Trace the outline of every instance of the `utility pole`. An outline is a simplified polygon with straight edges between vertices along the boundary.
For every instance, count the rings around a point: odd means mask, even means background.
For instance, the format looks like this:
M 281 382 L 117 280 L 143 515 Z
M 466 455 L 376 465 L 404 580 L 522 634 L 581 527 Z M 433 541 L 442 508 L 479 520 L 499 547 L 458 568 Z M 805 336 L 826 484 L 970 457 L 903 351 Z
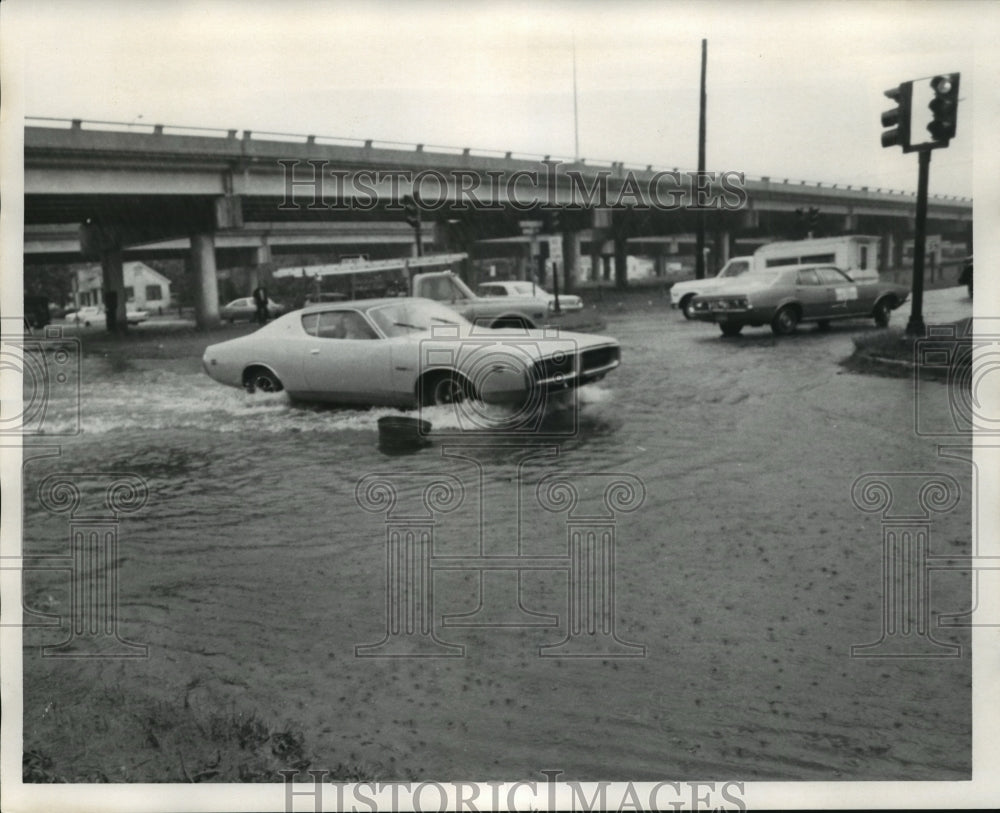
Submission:
M 423 257 L 421 217 L 419 207 L 412 196 L 407 195 L 403 199 L 403 203 L 406 219 L 409 224 L 414 230 L 416 250 L 417 257 Z
M 574 34 L 573 45 L 573 100 L 574 122 L 574 161 L 578 162 L 580 157 L 579 142 L 578 109 L 577 75 L 576 52 L 575 36 Z
M 698 191 L 706 169 L 706 103 L 707 39 L 701 39 L 701 70 L 698 156 L 698 177 L 693 191 L 697 202 Z M 697 203 L 698 215 L 696 241 L 696 278 L 701 279 L 706 276 L 705 261 L 705 214 Z

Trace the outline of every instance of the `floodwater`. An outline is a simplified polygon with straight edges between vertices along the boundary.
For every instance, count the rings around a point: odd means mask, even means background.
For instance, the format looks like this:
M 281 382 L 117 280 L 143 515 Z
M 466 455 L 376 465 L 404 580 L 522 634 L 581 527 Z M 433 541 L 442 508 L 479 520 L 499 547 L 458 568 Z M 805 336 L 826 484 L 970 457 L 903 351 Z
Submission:
M 62 627 L 25 629 L 25 743 L 53 752 L 53 704 L 75 714 L 65 688 L 79 682 L 81 697 L 111 691 L 178 709 L 240 708 L 302 731 L 313 769 L 348 763 L 374 766 L 381 779 L 541 779 L 540 770 L 563 770 L 562 780 L 844 780 L 964 779 L 971 773 L 971 656 L 966 629 L 935 630 L 926 650 L 957 657 L 851 658 L 851 648 L 883 637 L 882 513 L 862 511 L 851 499 L 854 481 L 868 473 L 945 474 L 962 487 L 955 508 L 931 516 L 929 551 L 937 555 L 970 553 L 970 469 L 913 429 L 915 412 L 938 424 L 950 418 L 946 385 L 851 374 L 837 364 L 852 351 L 851 336 L 875 329 L 860 322 L 778 339 L 761 329 L 724 341 L 713 326 L 687 322 L 661 307 L 609 315 L 607 331 L 623 343 L 623 367 L 549 409 L 542 425 L 503 433 L 504 414 L 466 417 L 445 406 L 422 412 L 433 425 L 430 445 L 413 454 L 389 454 L 378 447 L 377 418 L 397 412 L 304 408 L 279 395 L 250 395 L 215 384 L 191 363 L 140 360 L 116 368 L 95 357 L 83 361 L 78 435 L 58 436 L 77 420 L 71 397 L 51 403 L 48 434 L 28 444 L 24 469 L 25 553 L 66 556 L 70 518 L 42 506 L 38 491 L 48 476 L 65 473 L 92 499 L 120 474 L 133 475 L 149 490 L 145 504 L 113 517 L 118 536 L 116 630 L 121 639 L 147 647 L 145 658 L 40 658 L 38 647 L 67 639 L 71 612 L 64 574 L 33 572 L 26 575 L 26 607 L 63 618 Z M 137 781 L 175 771 L 174 758 L 116 727 L 122 749 L 67 748 L 52 757 L 71 775 L 98 767 L 112 781 Z M 968 573 L 935 574 L 927 613 L 962 613 L 971 604 Z M 387 537 L 397 531 L 433 539 L 408 546 L 409 558 L 387 558 Z M 405 580 L 418 598 L 394 616 L 393 591 Z M 897 477 L 889 488 L 911 488 L 913 478 Z

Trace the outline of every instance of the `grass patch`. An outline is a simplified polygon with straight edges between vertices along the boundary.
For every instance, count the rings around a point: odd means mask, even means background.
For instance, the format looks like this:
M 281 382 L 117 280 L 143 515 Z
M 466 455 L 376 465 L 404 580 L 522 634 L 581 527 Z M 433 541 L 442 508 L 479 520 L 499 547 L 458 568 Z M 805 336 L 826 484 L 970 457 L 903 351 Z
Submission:
M 906 334 L 902 327 L 856 336 L 853 340 L 855 347 L 853 354 L 840 363 L 846 368 L 854 372 L 904 378 L 919 377 L 923 379 L 943 381 L 956 380 L 967 381 L 972 362 L 972 319 L 964 319 L 946 326 L 934 326 L 935 330 L 950 328 L 950 334 L 938 334 L 931 336 L 914 336 Z
M 124 350 L 114 350 L 116 351 L 104 352 L 103 357 L 111 372 L 115 374 L 119 374 L 129 372 L 134 369 L 134 364 L 130 358 Z
M 277 725 L 252 710 L 235 708 L 200 712 L 187 703 L 175 704 L 160 700 L 135 700 L 114 689 L 91 695 L 99 707 L 62 706 L 49 703 L 51 727 L 44 731 L 26 731 L 21 773 L 25 783 L 133 782 L 200 783 L 204 782 L 279 783 L 284 781 L 281 771 L 306 771 L 312 764 L 304 732 L 292 724 Z M 326 781 L 375 781 L 379 773 L 373 766 L 340 764 L 333 767 Z

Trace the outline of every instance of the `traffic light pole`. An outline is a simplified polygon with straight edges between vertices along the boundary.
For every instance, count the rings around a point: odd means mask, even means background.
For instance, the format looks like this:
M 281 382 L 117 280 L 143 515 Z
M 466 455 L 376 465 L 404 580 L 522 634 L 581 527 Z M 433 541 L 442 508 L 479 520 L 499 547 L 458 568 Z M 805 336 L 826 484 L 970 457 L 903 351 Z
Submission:
M 701 47 L 701 67 L 699 117 L 698 158 L 698 184 L 696 188 L 700 189 L 700 184 L 706 170 L 706 109 L 707 102 L 706 83 L 707 59 L 707 40 L 702 38 Z M 706 275 L 704 251 L 705 247 L 705 213 L 700 207 L 700 201 L 696 201 L 697 211 L 695 274 L 697 279 L 703 279 Z
M 926 331 L 922 313 L 924 282 L 924 269 L 929 168 L 931 153 L 930 148 L 918 151 L 919 167 L 912 272 L 912 298 L 911 315 L 905 331 L 910 336 L 923 336 Z

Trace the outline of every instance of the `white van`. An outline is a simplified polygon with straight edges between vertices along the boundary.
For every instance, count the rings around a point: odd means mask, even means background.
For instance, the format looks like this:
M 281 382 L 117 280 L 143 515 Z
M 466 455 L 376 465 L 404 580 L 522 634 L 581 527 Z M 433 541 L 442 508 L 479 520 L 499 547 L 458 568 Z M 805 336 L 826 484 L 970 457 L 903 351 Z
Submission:
M 670 287 L 671 308 L 680 310 L 687 319 L 693 318 L 690 309 L 694 297 L 709 292 L 731 278 L 746 273 L 753 273 L 780 266 L 806 264 L 830 264 L 844 271 L 855 281 L 878 281 L 879 237 L 859 235 L 846 235 L 835 237 L 773 242 L 763 245 L 750 256 L 732 257 L 715 277 L 678 282 Z
M 845 235 L 843 236 L 792 241 L 780 241 L 763 245 L 753 254 L 757 270 L 787 265 L 812 264 L 831 264 L 844 271 L 856 281 L 877 281 L 878 275 L 879 238 L 873 236 Z

